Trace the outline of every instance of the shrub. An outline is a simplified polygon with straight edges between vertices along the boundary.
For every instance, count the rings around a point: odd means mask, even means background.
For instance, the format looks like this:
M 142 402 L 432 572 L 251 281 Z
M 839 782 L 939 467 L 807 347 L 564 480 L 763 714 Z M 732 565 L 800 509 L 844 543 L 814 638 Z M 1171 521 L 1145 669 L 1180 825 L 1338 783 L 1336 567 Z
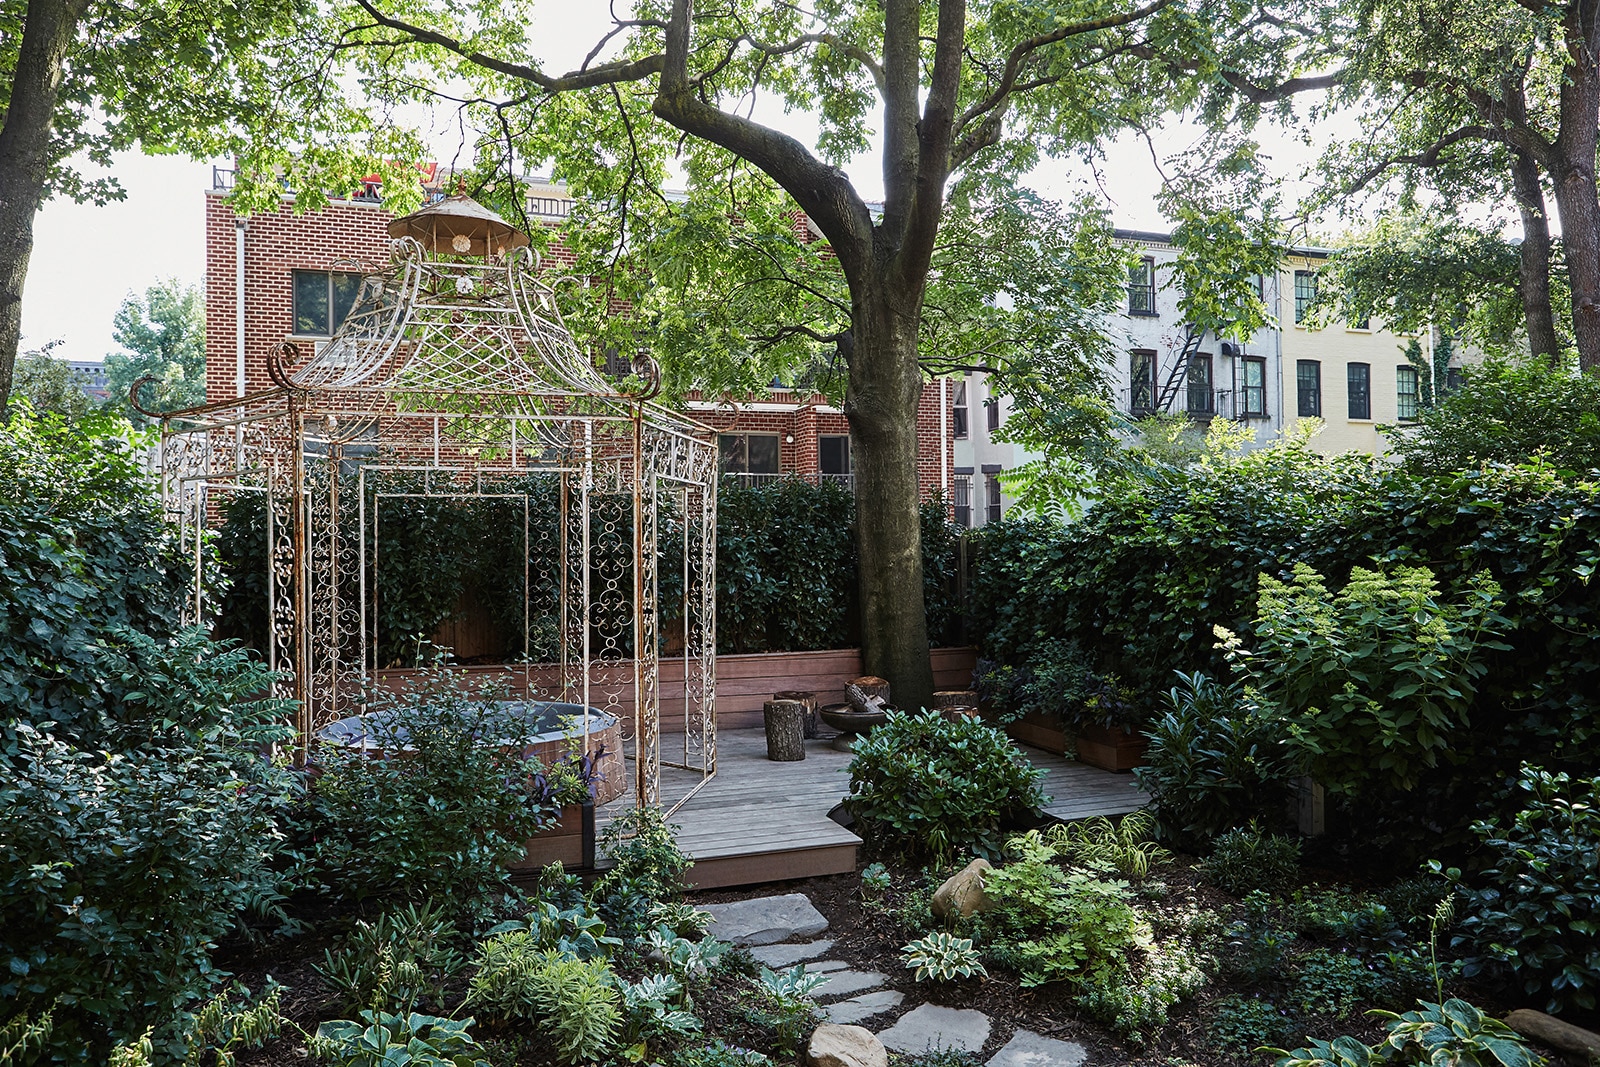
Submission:
M 540 949 L 532 934 L 522 930 L 493 936 L 480 945 L 476 971 L 470 983 L 468 1003 L 478 1004 L 504 1018 L 536 1023 L 547 1028 L 552 1043 L 566 1062 L 603 1058 L 614 1046 L 622 1023 L 621 1000 L 614 973 L 604 958 L 580 960 L 556 951 Z
M 684 874 L 692 864 L 675 840 L 676 825 L 667 823 L 658 807 L 632 808 L 609 822 L 600 840 L 601 851 L 613 864 L 594 886 L 593 895 L 609 928 L 625 939 L 637 939 L 657 925 L 656 909 L 660 905 L 681 901 L 685 889 Z
M 186 631 L 165 644 L 129 632 L 117 653 L 102 651 L 100 663 L 118 685 L 129 685 L 115 671 L 147 664 L 146 690 L 125 689 L 118 728 L 128 747 L 109 751 L 77 747 L 62 726 L 0 722 L 0 918 L 0 998 L 11 1012 L 52 1013 L 51 1046 L 68 1059 L 104 1057 L 111 1041 L 135 1039 L 153 1025 L 155 1044 L 169 1050 L 184 1026 L 184 1011 L 224 976 L 211 966 L 210 949 L 248 913 L 264 913 L 280 899 L 280 877 L 272 869 L 288 778 L 260 755 L 263 747 L 292 735 L 283 725 L 284 703 L 266 700 L 231 703 L 235 693 L 263 689 L 271 675 L 236 651 L 219 650 L 196 631 Z
M 947 859 L 970 849 L 993 859 L 999 856 L 1004 822 L 1031 813 L 1046 800 L 1038 784 L 1044 775 L 1024 760 L 1001 731 L 975 720 L 948 721 L 938 714 L 890 713 L 887 722 L 856 742 L 846 806 L 872 840 L 889 849 Z
M 981 975 L 986 977 L 987 973 L 970 938 L 959 938 L 941 931 L 927 935 L 904 946 L 901 953 L 906 967 L 914 972 L 914 980 L 919 982 L 930 978 L 939 981 L 949 981 Z
M 1529 995 L 1544 995 L 1550 1013 L 1574 1008 L 1593 1011 L 1600 982 L 1600 778 L 1575 778 L 1524 765 L 1516 782 L 1522 804 L 1508 826 L 1493 818 L 1472 826 L 1492 863 L 1464 890 L 1458 943 L 1472 948 L 1463 970 L 1468 977 L 1487 969 L 1509 971 Z
M 1385 999 L 1393 990 L 1394 980 L 1384 967 L 1360 956 L 1319 947 L 1303 954 L 1295 961 L 1292 982 L 1300 1010 L 1305 1014 L 1346 1015 L 1359 1003 Z
M 1298 760 L 1331 792 L 1356 794 L 1373 787 L 1410 792 L 1424 769 L 1434 767 L 1468 725 L 1467 711 L 1486 668 L 1480 657 L 1483 648 L 1505 648 L 1491 639 L 1509 624 L 1496 610 L 1502 605 L 1500 586 L 1485 573 L 1475 574 L 1454 602 L 1443 601 L 1431 568 L 1398 566 L 1391 575 L 1355 566 L 1344 589 L 1332 595 L 1322 576 L 1306 564 L 1296 564 L 1291 583 L 1260 575 L 1253 651 L 1245 652 L 1231 633 L 1219 628 L 1235 661 L 1290 718 Z
M 1229 923 L 1224 932 L 1225 940 L 1221 961 L 1226 971 L 1250 983 L 1262 983 L 1277 977 L 1283 970 L 1289 947 L 1297 937 L 1295 933 L 1280 926 L 1274 918 L 1272 897 L 1266 891 L 1257 889 L 1248 893 L 1243 897 L 1240 917 Z
M 1242 896 L 1256 889 L 1274 891 L 1287 888 L 1297 876 L 1300 852 L 1299 839 L 1264 833 L 1254 827 L 1235 829 L 1215 839 L 1211 855 L 1200 864 L 1207 877 L 1220 888 L 1236 896 Z
M 1126 964 L 1106 966 L 1089 972 L 1074 1002 L 1091 1016 L 1106 1024 L 1131 1044 L 1142 1047 L 1154 1033 L 1166 1024 L 1170 1007 L 1206 986 L 1207 978 L 1198 961 L 1182 946 L 1152 946 L 1137 971 Z
M 1150 931 L 1127 902 L 1127 882 L 1105 881 L 1081 871 L 1065 871 L 1052 863 L 1053 852 L 1035 832 L 1017 840 L 1018 859 L 984 875 L 984 888 L 993 908 L 978 917 L 977 926 L 994 960 L 1019 972 L 1024 988 L 1061 981 L 1081 984 L 1094 972 L 1119 965 L 1124 955 L 1150 938 Z
M 343 1009 L 353 1011 L 365 1008 L 410 1014 L 425 997 L 436 1005 L 441 998 L 443 981 L 459 970 L 466 962 L 451 945 L 453 931 L 442 910 L 430 903 L 419 907 L 413 905 L 381 915 L 373 922 L 360 921 L 339 951 L 326 951 L 323 966 L 314 968 L 333 991 Z
M 994 721 L 1004 724 L 1017 721 L 1030 714 L 1044 715 L 1075 731 L 1091 725 L 1120 729 L 1139 726 L 1145 718 L 1145 705 L 1114 675 L 1099 674 L 1092 658 L 1077 641 L 1044 638 L 1034 642 L 1016 663 L 999 663 L 984 658 L 976 665 L 975 682 L 980 697 L 995 710 Z
M 373 725 L 372 741 L 394 755 L 368 754 L 358 748 L 322 743 L 313 752 L 322 773 L 309 781 L 298 825 L 304 859 L 296 877 L 335 901 L 447 899 L 467 908 L 483 908 L 494 893 L 510 887 L 505 862 L 522 856 L 527 838 L 548 825 L 568 797 L 553 792 L 538 761 L 523 756 L 527 726 L 505 716 L 488 696 L 454 689 L 449 676 L 441 673 L 387 705 L 394 718 Z M 482 744 L 484 737 L 502 738 L 503 744 Z
M 1261 1045 L 1291 1041 L 1301 1033 L 1294 1018 L 1272 1001 L 1236 995 L 1219 998 L 1213 1005 L 1213 1012 L 1206 1029 L 1212 1048 L 1224 1054 L 1240 1055 L 1251 1054 Z
M 1134 770 L 1136 781 L 1149 796 L 1165 833 L 1182 841 L 1206 841 L 1217 834 L 1258 819 L 1275 828 L 1287 820 L 1292 769 L 1285 727 L 1280 717 L 1261 707 L 1237 684 L 1220 683 L 1198 672 L 1179 675 L 1180 683 L 1166 694 L 1167 709 L 1145 729 L 1150 739 L 1144 765 Z
M 126 422 L 95 414 L 77 422 L 19 410 L 0 428 L 0 554 L 8 579 L 0 588 L 0 696 L 0 718 L 15 715 L 42 728 L 53 722 L 56 736 L 90 749 L 104 744 L 125 693 L 150 691 L 135 678 L 131 685 L 103 667 L 106 646 L 120 647 L 130 633 L 164 637 L 178 630 L 190 565 L 164 522 L 151 483 L 125 437 L 137 440 Z

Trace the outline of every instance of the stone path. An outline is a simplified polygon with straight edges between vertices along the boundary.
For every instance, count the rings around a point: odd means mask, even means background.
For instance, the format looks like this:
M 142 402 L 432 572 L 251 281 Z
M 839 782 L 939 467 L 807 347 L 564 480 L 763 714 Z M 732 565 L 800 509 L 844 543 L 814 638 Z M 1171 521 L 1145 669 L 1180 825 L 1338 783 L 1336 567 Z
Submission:
M 808 973 L 826 974 L 829 980 L 814 995 L 827 1021 L 843 1025 L 858 1025 L 894 1010 L 904 1002 L 904 993 L 887 986 L 891 978 L 881 972 L 854 970 L 847 962 L 826 957 L 836 942 L 818 937 L 829 925 L 804 894 L 796 893 L 700 907 L 714 918 L 710 935 L 749 948 L 756 961 L 779 971 L 802 965 Z M 990 1039 L 991 1021 L 980 1011 L 924 1004 L 905 1013 L 877 1034 L 886 1049 L 913 1054 L 933 1049 L 957 1049 L 978 1053 Z M 1020 1030 L 986 1062 L 986 1067 L 1084 1067 L 1087 1056 L 1084 1046 Z

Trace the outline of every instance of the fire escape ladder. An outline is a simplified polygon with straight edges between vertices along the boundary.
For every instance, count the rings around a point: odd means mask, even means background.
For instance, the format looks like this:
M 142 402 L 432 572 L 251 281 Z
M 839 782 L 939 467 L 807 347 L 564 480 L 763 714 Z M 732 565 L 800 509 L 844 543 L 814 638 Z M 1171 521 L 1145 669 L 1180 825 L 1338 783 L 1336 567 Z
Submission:
M 1200 347 L 1205 331 L 1189 324 L 1186 328 L 1184 343 L 1176 359 L 1173 363 L 1156 399 L 1155 410 L 1162 412 L 1170 412 L 1174 400 L 1186 387 L 1190 362 Z

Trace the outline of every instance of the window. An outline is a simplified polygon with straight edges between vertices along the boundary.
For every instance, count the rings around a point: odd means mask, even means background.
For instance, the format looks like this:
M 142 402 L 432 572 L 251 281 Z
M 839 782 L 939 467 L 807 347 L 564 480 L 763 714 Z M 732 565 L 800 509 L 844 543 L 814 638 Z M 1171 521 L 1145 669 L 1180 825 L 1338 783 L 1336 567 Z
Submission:
M 1370 365 L 1363 363 L 1349 363 L 1347 367 L 1348 418 L 1352 420 L 1367 420 L 1371 418 L 1370 394 Z
M 1135 350 L 1131 352 L 1130 373 L 1130 412 L 1137 414 L 1147 414 L 1155 410 L 1155 352 L 1148 350 Z
M 1371 320 L 1370 316 L 1362 316 L 1364 317 L 1350 321 L 1348 329 L 1362 331 L 1369 331 L 1371 328 Z
M 1242 361 L 1244 412 L 1245 417 L 1267 417 L 1266 399 L 1265 359 L 1257 357 L 1244 357 Z
M 964 439 L 968 437 L 968 386 L 965 380 L 954 382 L 954 392 L 951 415 L 953 436 L 957 439 Z
M 1414 420 L 1418 417 L 1419 403 L 1419 375 L 1416 367 L 1407 365 L 1397 367 L 1396 378 L 1397 418 L 1401 420 Z
M 1317 277 L 1315 272 L 1296 270 L 1294 276 L 1294 298 L 1295 302 L 1294 321 L 1297 325 L 1304 322 L 1317 295 Z
M 354 273 L 322 271 L 293 270 L 293 296 L 294 334 L 306 336 L 331 336 L 339 327 L 350 312 L 360 288 L 362 276 Z
M 1128 313 L 1136 315 L 1155 316 L 1157 312 L 1155 297 L 1155 265 L 1153 257 L 1145 257 L 1136 265 L 1130 268 L 1128 283 Z
M 989 397 L 984 402 L 986 422 L 986 429 L 991 432 L 998 430 L 1000 424 L 999 405 L 998 397 Z
M 1198 353 L 1191 357 L 1187 373 L 1187 409 L 1190 414 L 1208 415 L 1214 413 L 1213 370 L 1213 360 L 1210 354 Z
M 986 522 L 998 522 L 1002 516 L 1002 500 L 1000 482 L 998 474 L 984 474 L 986 505 Z
M 1298 360 L 1296 370 L 1297 398 L 1297 414 L 1301 417 L 1319 417 L 1322 413 L 1321 369 L 1319 360 Z
M 970 528 L 972 518 L 971 495 L 971 477 L 964 475 L 957 475 L 953 477 L 952 490 L 952 498 L 955 524 L 959 527 Z
M 720 468 L 721 473 L 755 476 L 746 480 L 757 480 L 762 476 L 776 476 L 779 471 L 779 440 L 777 434 L 720 434 L 719 438 Z
M 1445 387 L 1445 392 L 1453 392 L 1461 388 L 1465 380 L 1462 368 L 1456 367 L 1447 368 Z
M 844 435 L 819 436 L 819 472 L 826 478 L 841 480 L 847 480 L 850 475 L 850 438 Z

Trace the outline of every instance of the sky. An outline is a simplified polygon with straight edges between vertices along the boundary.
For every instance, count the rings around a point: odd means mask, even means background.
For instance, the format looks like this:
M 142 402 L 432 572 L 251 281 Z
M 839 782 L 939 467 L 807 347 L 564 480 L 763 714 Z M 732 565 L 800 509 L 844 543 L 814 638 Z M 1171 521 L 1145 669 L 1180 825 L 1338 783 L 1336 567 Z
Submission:
M 165 278 L 198 285 L 204 281 L 204 198 L 212 183 L 212 161 L 197 162 L 179 157 L 150 157 L 134 152 L 118 156 L 112 169 L 127 192 L 126 199 L 100 207 L 56 200 L 45 205 L 36 220 L 35 243 L 22 305 L 23 350 L 59 341 L 54 353 L 61 358 L 97 360 L 119 349 L 113 338 L 113 318 L 124 299 Z M 1160 182 L 1144 142 L 1130 136 L 1108 147 L 1099 192 L 1108 197 L 1116 225 L 1138 229 L 1164 230 L 1167 224 L 1153 204 Z M 552 68 L 570 69 L 605 29 L 604 5 L 564 4 L 540 21 L 543 58 Z M 1030 176 L 1030 183 L 1046 195 L 1065 199 L 1086 186 L 1091 176 L 1081 164 L 1051 162 Z M 1264 150 L 1285 177 L 1314 159 L 1317 148 L 1292 138 L 1261 135 Z M 816 126 L 806 115 L 783 115 L 776 105 L 755 115 L 811 144 Z M 846 169 L 865 197 L 876 198 L 881 190 L 877 159 L 869 155 Z M 1163 156 L 1181 152 L 1204 134 L 1182 125 L 1159 137 L 1158 147 Z M 442 134 L 435 138 L 440 158 L 450 158 L 457 145 Z

